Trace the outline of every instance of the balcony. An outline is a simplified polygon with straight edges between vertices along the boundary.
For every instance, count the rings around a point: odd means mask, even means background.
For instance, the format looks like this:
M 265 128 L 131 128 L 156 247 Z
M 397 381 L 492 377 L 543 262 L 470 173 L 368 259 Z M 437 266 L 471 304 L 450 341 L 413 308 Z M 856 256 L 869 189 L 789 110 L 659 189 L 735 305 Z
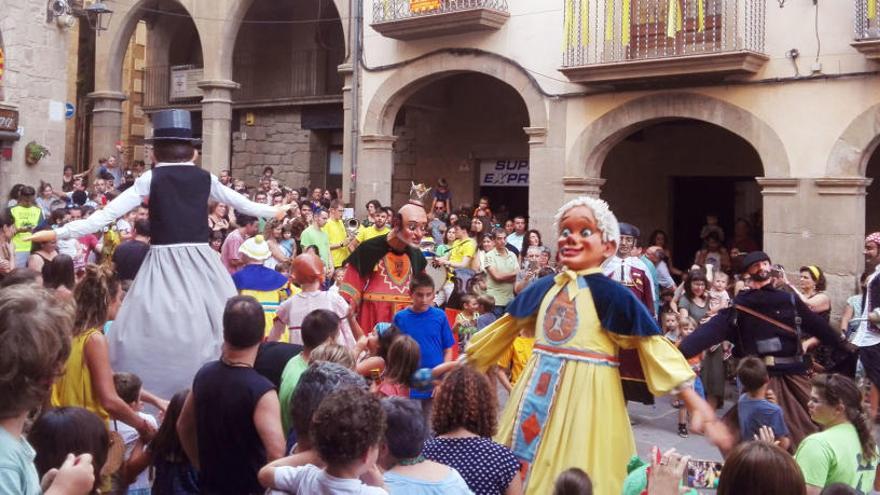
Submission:
M 855 40 L 851 45 L 868 59 L 880 61 L 880 16 L 878 16 L 878 9 L 877 2 L 873 0 L 855 0 L 855 18 L 854 23 L 855 31 L 854 36 Z
M 249 108 L 265 106 L 341 103 L 343 79 L 336 69 L 345 55 L 338 50 L 293 50 L 275 64 L 264 64 L 244 57 L 235 59 L 233 63 L 233 79 L 240 84 L 240 88 L 232 93 L 233 108 Z M 196 84 L 204 78 L 202 68 L 187 66 L 157 66 L 145 68 L 144 108 L 150 112 L 171 106 L 186 108 L 199 107 L 203 94 Z
M 509 18 L 507 0 L 374 0 L 372 28 L 384 36 L 400 40 L 410 40 L 474 32 L 499 30 Z
M 681 85 L 724 79 L 730 76 L 756 74 L 770 58 L 764 53 L 766 0 L 566 0 L 563 33 L 563 63 L 560 71 L 573 82 L 616 87 L 655 87 L 659 85 Z

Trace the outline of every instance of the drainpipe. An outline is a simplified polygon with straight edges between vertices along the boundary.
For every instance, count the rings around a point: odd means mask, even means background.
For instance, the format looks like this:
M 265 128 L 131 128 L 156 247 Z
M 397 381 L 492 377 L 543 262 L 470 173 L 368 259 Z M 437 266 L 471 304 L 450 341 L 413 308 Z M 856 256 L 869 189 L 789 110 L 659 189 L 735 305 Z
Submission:
M 353 43 L 351 58 L 352 68 L 351 109 L 351 142 L 350 165 L 351 173 L 350 188 L 349 192 L 352 206 L 361 200 L 355 194 L 356 189 L 359 140 L 360 91 L 361 67 L 363 44 L 362 34 L 363 12 L 363 0 L 350 0 L 350 7 L 352 14 L 351 38 Z

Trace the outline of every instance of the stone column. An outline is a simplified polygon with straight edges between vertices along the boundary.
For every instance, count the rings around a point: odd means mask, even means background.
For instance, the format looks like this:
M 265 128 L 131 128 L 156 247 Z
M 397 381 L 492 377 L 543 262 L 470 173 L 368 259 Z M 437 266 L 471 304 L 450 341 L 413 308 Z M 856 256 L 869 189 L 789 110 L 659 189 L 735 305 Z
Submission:
M 344 76 L 344 84 L 342 89 L 343 99 L 343 141 L 342 188 L 342 202 L 352 204 L 354 193 L 354 184 L 352 179 L 353 159 L 356 155 L 353 153 L 354 137 L 353 128 L 354 130 L 353 95 L 352 87 L 353 71 L 351 63 L 346 63 L 338 66 L 338 72 Z
M 91 151 L 88 161 L 87 166 L 95 165 L 100 157 L 106 157 L 115 154 L 115 145 L 122 137 L 122 102 L 128 98 L 124 93 L 115 91 L 96 91 L 87 96 L 93 100 L 93 115 L 91 127 L 92 136 L 91 143 Z
M 376 198 L 382 205 L 390 205 L 392 190 L 391 183 L 393 167 L 393 147 L 396 137 L 383 135 L 362 135 L 358 164 L 356 171 L 355 184 L 357 202 L 355 206 L 359 216 L 365 213 L 365 202 Z
M 546 238 L 555 239 L 556 235 L 553 228 L 554 217 L 559 207 L 563 204 L 564 188 L 561 178 L 565 175 L 565 141 L 566 103 L 558 101 L 550 101 L 545 103 L 548 109 L 547 127 L 532 126 L 523 128 L 528 137 L 530 176 L 529 203 L 529 227 L 539 230 Z M 551 249 L 556 242 L 550 242 Z
M 601 189 L 607 180 L 602 178 L 586 177 L 567 176 L 562 178 L 564 193 L 564 201 L 566 202 L 577 197 L 584 196 L 599 198 L 601 193 Z
M 203 138 L 201 163 L 203 168 L 217 174 L 222 170 L 230 168 L 232 103 L 231 94 L 233 90 L 237 89 L 241 86 L 232 80 L 204 80 L 197 83 L 204 93 L 202 104 Z
M 827 292 L 834 303 L 833 312 L 834 319 L 839 316 L 846 298 L 851 295 L 857 286 L 858 277 L 864 268 L 863 248 L 866 188 L 872 180 L 860 177 L 825 177 L 821 178 L 757 178 L 763 193 L 764 248 L 774 262 L 784 264 L 790 281 L 795 282 L 796 272 L 801 265 L 818 265 L 825 273 L 827 281 Z

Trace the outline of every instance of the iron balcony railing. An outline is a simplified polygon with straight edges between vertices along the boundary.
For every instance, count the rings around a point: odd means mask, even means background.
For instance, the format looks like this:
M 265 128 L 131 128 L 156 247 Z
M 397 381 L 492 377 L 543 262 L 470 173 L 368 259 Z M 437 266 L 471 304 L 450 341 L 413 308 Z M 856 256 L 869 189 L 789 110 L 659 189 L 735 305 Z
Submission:
M 508 5 L 506 0 L 374 0 L 373 7 L 373 23 L 393 21 L 423 16 L 456 12 L 477 9 L 488 9 L 508 13 Z
M 763 53 L 765 42 L 765 28 L 766 0 L 564 0 L 563 49 L 563 67 L 570 67 L 702 54 L 741 51 Z
M 856 40 L 880 39 L 880 10 L 878 10 L 878 0 L 855 0 L 855 6 L 854 27 Z

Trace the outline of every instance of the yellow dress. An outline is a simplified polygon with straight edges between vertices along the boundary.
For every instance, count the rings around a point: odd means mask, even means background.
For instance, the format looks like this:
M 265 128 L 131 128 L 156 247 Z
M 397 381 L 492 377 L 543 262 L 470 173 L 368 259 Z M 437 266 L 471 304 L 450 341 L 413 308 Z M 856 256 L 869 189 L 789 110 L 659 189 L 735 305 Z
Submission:
M 581 272 L 564 272 L 552 279 L 546 278 L 534 283 L 541 286 L 528 295 L 526 291 L 518 297 L 542 297 L 539 306 L 536 299 L 531 304 L 538 312 L 516 318 L 508 314 L 474 336 L 468 349 L 468 360 L 478 368 L 485 370 L 507 352 L 523 325 L 535 325 L 535 343 L 532 356 L 512 391 L 502 416 L 495 440 L 511 448 L 521 463 L 527 494 L 551 494 L 556 477 L 567 468 L 578 467 L 589 473 L 596 493 L 602 495 L 618 495 L 621 491 L 628 460 L 636 451 L 621 384 L 618 353 L 619 349 L 637 349 L 649 390 L 656 395 L 662 395 L 693 379 L 695 375 L 679 351 L 661 335 L 647 313 L 624 287 L 609 284 L 598 268 Z M 631 312 L 645 311 L 636 318 L 642 328 L 607 330 L 599 321 L 610 321 L 600 317 L 590 284 L 601 293 L 603 313 L 618 315 L 622 306 L 628 306 Z M 616 318 L 616 325 L 627 318 Z
M 102 332 L 97 328 L 91 328 L 72 338 L 71 352 L 65 364 L 63 374 L 54 382 L 51 392 L 51 404 L 55 407 L 81 407 L 95 413 L 102 418 L 105 422 L 109 421 L 109 415 L 100 404 L 93 390 L 91 374 L 86 362 L 84 352 L 85 343 L 94 335 Z

